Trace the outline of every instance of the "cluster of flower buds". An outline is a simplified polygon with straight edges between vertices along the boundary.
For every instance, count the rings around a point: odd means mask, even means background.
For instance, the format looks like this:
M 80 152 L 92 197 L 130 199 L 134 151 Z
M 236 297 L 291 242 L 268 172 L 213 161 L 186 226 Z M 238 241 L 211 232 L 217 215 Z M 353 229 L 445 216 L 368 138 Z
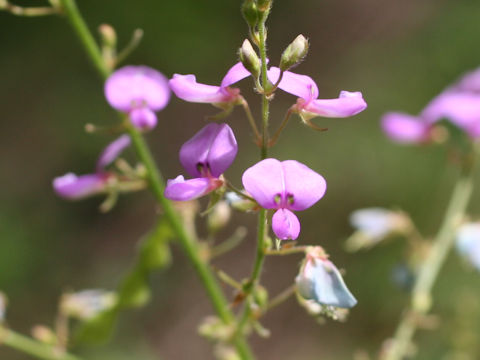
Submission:
M 414 116 L 403 113 L 393 112 L 385 114 L 382 120 L 382 126 L 385 133 L 393 140 L 400 143 L 411 144 L 416 144 L 425 143 L 436 139 L 438 132 L 435 125 L 442 119 L 447 119 L 451 124 L 460 129 L 472 139 L 478 139 L 480 136 L 480 68 L 465 75 L 458 81 L 450 86 L 428 103 L 418 116 Z

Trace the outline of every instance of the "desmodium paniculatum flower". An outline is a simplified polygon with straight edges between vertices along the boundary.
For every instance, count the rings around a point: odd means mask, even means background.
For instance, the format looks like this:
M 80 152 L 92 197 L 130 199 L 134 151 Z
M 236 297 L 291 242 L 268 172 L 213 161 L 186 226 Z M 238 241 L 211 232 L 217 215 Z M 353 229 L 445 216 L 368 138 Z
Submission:
M 357 114 L 366 109 L 367 105 L 363 97 L 361 92 L 357 92 L 341 91 L 338 98 L 330 99 L 318 99 L 319 91 L 317 86 L 313 79 L 308 76 L 294 73 L 289 71 L 284 71 L 283 76 L 278 86 L 282 90 L 299 97 L 296 104 L 293 108 L 305 121 L 317 116 L 335 118 L 349 117 Z M 280 69 L 276 67 L 272 67 L 268 72 L 268 77 L 272 83 L 276 83 L 281 73 Z
M 161 110 L 168 104 L 170 97 L 170 90 L 168 84 L 168 79 L 162 74 L 156 70 L 146 66 L 126 66 L 114 72 L 107 80 L 105 84 L 104 90 L 106 98 L 110 105 L 117 110 L 128 114 L 131 122 L 136 128 L 144 130 L 151 129 L 155 127 L 157 123 L 157 117 L 155 112 Z
M 357 300 L 355 298 L 347 288 L 339 271 L 333 263 L 328 258 L 324 251 L 321 247 L 309 247 L 306 252 L 306 256 L 296 280 L 297 288 L 298 293 L 305 299 L 312 300 L 321 305 L 342 308 L 351 308 L 357 304 Z
M 393 112 L 389 112 L 382 117 L 382 127 L 387 136 L 396 142 L 408 144 L 415 144 L 427 142 L 431 140 L 435 137 L 434 125 L 439 121 L 443 119 L 447 120 L 467 134 L 471 138 L 476 139 L 480 137 L 480 68 L 465 75 L 458 81 L 446 89 L 427 104 L 417 117 L 403 113 Z
M 181 201 L 191 200 L 207 194 L 223 185 L 223 180 L 219 178 L 228 168 L 235 159 L 238 149 L 237 143 L 232 130 L 227 124 L 223 124 L 211 123 L 202 128 L 198 133 L 184 144 L 180 150 L 180 161 L 187 173 L 196 178 L 187 180 L 181 175 L 174 179 L 168 180 L 165 192 L 165 197 L 172 200 Z
M 460 255 L 461 255 L 469 261 L 472 266 L 479 270 L 480 270 L 480 223 L 467 223 L 459 227 L 457 231 L 456 238 L 456 247 Z
M 229 69 L 227 73 L 222 80 L 220 86 L 216 86 L 197 83 L 195 75 L 190 74 L 186 75 L 174 74 L 172 79 L 169 80 L 170 87 L 177 97 L 189 102 L 204 103 L 209 103 L 218 105 L 222 107 L 227 104 L 232 104 L 237 102 L 240 97 L 240 90 L 235 88 L 230 88 L 231 85 L 251 75 L 250 72 L 239 62 Z
M 107 189 L 109 181 L 116 176 L 105 169 L 110 164 L 117 158 L 124 149 L 130 145 L 130 137 L 127 135 L 122 135 L 106 147 L 101 154 L 97 162 L 95 173 L 77 176 L 73 173 L 68 173 L 60 177 L 56 177 L 53 181 L 53 187 L 56 194 L 63 198 L 71 200 L 76 200 L 98 194 L 105 193 Z
M 346 241 L 346 249 L 350 251 L 356 251 L 360 249 L 373 246 L 393 234 L 405 234 L 412 229 L 412 225 L 410 219 L 406 214 L 400 211 L 396 211 L 383 208 L 374 207 L 356 210 L 350 216 L 350 223 L 357 231 Z
M 299 211 L 304 210 L 310 207 L 324 196 L 326 189 L 326 182 L 323 177 L 305 165 L 293 160 L 280 161 L 275 159 L 269 158 L 259 162 L 245 171 L 242 177 L 242 181 L 245 189 L 263 208 L 270 209 L 277 209 L 272 219 L 272 227 L 275 234 L 280 240 L 295 239 L 299 236 L 300 230 L 300 224 L 298 219 L 292 211 Z

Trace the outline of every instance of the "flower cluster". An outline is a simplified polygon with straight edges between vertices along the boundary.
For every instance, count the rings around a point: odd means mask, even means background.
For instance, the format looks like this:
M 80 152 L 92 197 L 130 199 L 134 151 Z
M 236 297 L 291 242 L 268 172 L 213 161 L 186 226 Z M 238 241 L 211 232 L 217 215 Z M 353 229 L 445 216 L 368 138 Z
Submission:
M 465 75 L 458 81 L 446 89 L 427 104 L 417 117 L 403 113 L 391 112 L 384 115 L 382 119 L 382 127 L 385 133 L 393 140 L 401 143 L 412 144 L 424 143 L 433 139 L 435 132 L 435 124 L 443 119 L 447 119 L 455 126 L 459 128 L 471 138 L 477 140 L 480 136 L 480 68 Z
M 109 184 L 114 183 L 118 178 L 115 173 L 106 170 L 106 167 L 114 161 L 126 147 L 130 146 L 130 137 L 127 135 L 122 135 L 106 147 L 101 154 L 97 162 L 96 169 L 94 173 L 77 176 L 73 173 L 68 173 L 53 180 L 53 187 L 58 196 L 71 200 L 76 200 L 95 195 L 108 192 Z

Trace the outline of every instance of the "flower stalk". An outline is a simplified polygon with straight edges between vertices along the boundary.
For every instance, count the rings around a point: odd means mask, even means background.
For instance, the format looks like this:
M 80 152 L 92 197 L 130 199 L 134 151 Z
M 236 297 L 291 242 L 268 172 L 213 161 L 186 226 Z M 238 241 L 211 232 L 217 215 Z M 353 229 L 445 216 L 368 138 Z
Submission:
M 412 340 L 417 329 L 421 318 L 428 313 L 432 305 L 432 289 L 454 243 L 456 229 L 464 217 L 473 189 L 473 170 L 474 168 L 472 159 L 466 159 L 461 175 L 455 186 L 442 224 L 434 240 L 426 259 L 421 267 L 412 292 L 411 304 L 406 310 L 398 326 L 391 342 L 380 355 L 380 360 L 400 360 L 404 359 L 411 345 Z
M 143 137 L 133 125 L 129 124 L 126 129 L 132 140 L 132 144 L 136 151 L 138 157 L 145 167 L 150 188 L 155 198 L 162 207 L 164 214 L 178 238 L 188 258 L 192 264 L 204 287 L 216 312 L 225 324 L 230 324 L 234 323 L 234 317 L 229 309 L 228 302 L 208 264 L 203 261 L 199 254 L 198 244 L 192 239 L 184 228 L 180 216 L 173 207 L 171 202 L 164 197 L 165 183 L 154 160 L 150 150 Z M 96 69 L 104 80 L 110 75 L 110 71 L 104 62 L 99 48 L 81 15 L 74 0 L 61 0 L 65 15 L 84 47 Z M 243 337 L 235 337 L 234 344 L 242 360 L 248 360 L 254 358 L 248 345 Z

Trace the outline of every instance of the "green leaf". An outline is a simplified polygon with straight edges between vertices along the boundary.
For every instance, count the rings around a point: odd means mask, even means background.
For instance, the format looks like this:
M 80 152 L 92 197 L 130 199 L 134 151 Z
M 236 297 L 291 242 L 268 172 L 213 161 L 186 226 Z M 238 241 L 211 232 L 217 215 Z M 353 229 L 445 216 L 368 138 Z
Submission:
M 110 337 L 120 311 L 124 309 L 141 307 L 148 303 L 151 297 L 151 291 L 149 282 L 149 278 L 152 271 L 168 266 L 171 261 L 171 255 L 169 246 L 169 242 L 174 236 L 172 231 L 166 220 L 161 219 L 152 231 L 141 239 L 136 260 L 129 273 L 126 274 L 117 291 L 117 302 L 114 308 L 105 311 L 93 318 L 83 323 L 79 328 L 77 334 L 77 341 L 92 343 L 101 343 L 106 341 Z

